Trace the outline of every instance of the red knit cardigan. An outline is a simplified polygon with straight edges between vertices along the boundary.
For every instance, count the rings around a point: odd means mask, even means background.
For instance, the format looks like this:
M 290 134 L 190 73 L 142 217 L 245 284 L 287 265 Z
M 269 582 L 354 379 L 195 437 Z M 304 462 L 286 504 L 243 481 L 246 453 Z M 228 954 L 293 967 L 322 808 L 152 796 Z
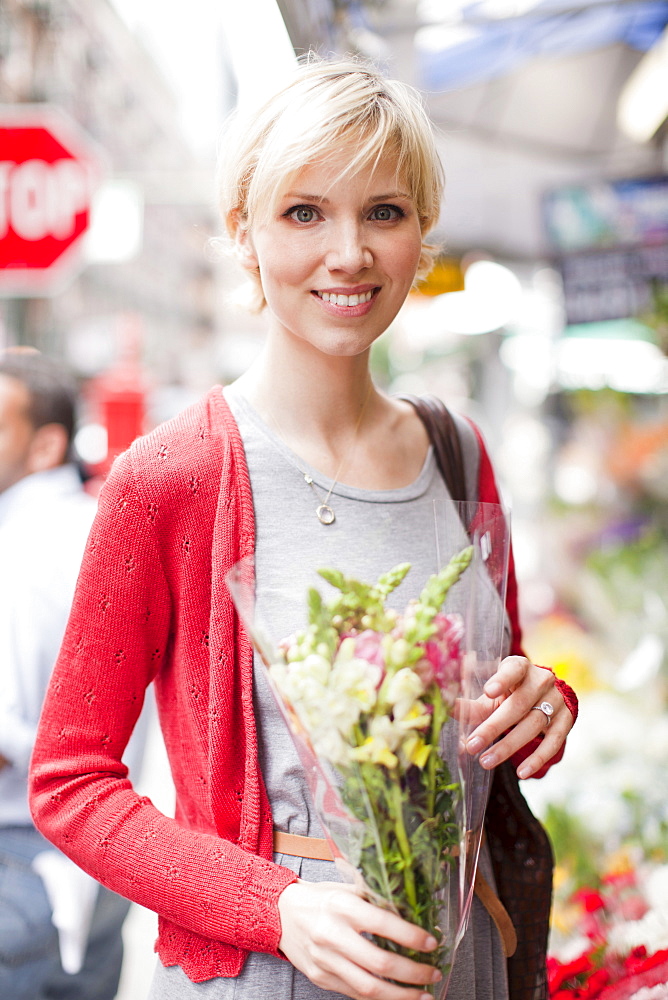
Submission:
M 158 954 L 165 965 L 177 964 L 195 981 L 239 974 L 248 951 L 277 952 L 281 932 L 277 901 L 296 874 L 272 861 L 272 817 L 260 770 L 252 694 L 253 652 L 223 581 L 230 567 L 254 550 L 253 502 L 241 436 L 219 386 L 198 403 L 138 441 L 117 460 L 101 494 L 99 510 L 90 535 L 65 636 L 44 705 L 32 761 L 31 800 L 34 821 L 46 837 L 103 884 L 159 914 Z M 168 818 L 133 790 L 121 758 L 142 707 L 146 686 L 152 681 L 176 791 L 176 818 Z M 483 451 L 480 498 L 492 501 L 496 495 L 491 469 Z M 517 648 L 519 641 L 515 608 L 509 606 Z

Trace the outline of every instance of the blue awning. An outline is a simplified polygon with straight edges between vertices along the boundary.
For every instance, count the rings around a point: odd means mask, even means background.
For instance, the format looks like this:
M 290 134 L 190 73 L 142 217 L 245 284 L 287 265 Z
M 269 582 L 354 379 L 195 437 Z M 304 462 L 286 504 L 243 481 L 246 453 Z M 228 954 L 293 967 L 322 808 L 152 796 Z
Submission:
M 640 51 L 646 51 L 656 42 L 668 24 L 668 3 L 649 0 L 620 4 L 603 0 L 577 7 L 562 0 L 544 0 L 522 15 L 513 18 L 493 19 L 485 15 L 485 5 L 481 3 L 464 4 L 460 10 L 461 18 L 449 34 L 447 25 L 433 24 L 420 30 L 416 37 L 420 85 L 425 90 L 442 92 L 462 88 L 503 76 L 520 68 L 526 62 L 537 57 L 560 57 L 574 55 L 620 43 Z

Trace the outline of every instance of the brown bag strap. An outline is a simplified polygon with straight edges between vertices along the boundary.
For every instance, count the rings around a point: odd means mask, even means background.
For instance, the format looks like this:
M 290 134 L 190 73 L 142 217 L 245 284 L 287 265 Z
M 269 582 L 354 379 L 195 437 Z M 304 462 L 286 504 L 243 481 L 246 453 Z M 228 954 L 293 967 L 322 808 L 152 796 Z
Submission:
M 496 926 L 502 941 L 504 956 L 508 958 L 515 954 L 517 947 L 517 934 L 513 923 L 508 912 L 490 884 L 478 868 L 476 872 L 474 883 L 474 890 Z
M 464 501 L 471 498 L 467 497 L 465 470 L 460 437 L 453 416 L 441 400 L 432 395 L 418 396 L 404 394 L 399 396 L 412 405 L 426 428 L 441 475 L 453 500 Z

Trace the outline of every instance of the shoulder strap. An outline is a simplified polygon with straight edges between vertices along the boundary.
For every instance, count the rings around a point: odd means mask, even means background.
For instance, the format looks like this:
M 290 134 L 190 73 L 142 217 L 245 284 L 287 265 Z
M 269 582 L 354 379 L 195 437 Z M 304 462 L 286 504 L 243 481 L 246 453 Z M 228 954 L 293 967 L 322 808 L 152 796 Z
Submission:
M 399 396 L 411 404 L 424 424 L 433 447 L 438 467 L 453 500 L 474 499 L 474 493 L 467 479 L 460 432 L 452 414 L 442 401 L 433 395 L 418 396 L 406 394 Z
M 509 761 L 495 768 L 485 819 L 485 826 L 499 898 L 494 900 L 503 916 L 503 926 L 509 930 L 504 942 L 508 962 L 509 1000 L 547 1000 L 546 957 L 551 897 L 553 859 L 548 838 L 540 823 L 532 814 L 519 788 L 518 777 Z M 480 456 L 474 432 L 466 421 L 452 414 L 437 397 L 402 395 L 416 410 L 427 430 L 441 474 L 454 500 L 477 499 L 477 468 Z M 464 455 L 477 455 L 478 461 L 464 461 Z

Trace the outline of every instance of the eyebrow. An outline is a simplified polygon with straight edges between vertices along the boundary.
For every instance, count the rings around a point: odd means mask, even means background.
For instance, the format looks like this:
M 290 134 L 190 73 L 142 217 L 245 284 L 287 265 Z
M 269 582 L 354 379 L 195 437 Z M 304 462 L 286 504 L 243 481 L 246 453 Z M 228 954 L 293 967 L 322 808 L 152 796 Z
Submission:
M 325 196 L 300 192 L 287 192 L 283 198 L 287 200 L 301 200 L 307 202 L 316 202 L 322 204 L 329 204 L 329 199 Z M 399 191 L 372 196 L 369 200 L 371 203 L 377 203 L 399 199 L 411 200 L 412 196 L 408 193 Z

